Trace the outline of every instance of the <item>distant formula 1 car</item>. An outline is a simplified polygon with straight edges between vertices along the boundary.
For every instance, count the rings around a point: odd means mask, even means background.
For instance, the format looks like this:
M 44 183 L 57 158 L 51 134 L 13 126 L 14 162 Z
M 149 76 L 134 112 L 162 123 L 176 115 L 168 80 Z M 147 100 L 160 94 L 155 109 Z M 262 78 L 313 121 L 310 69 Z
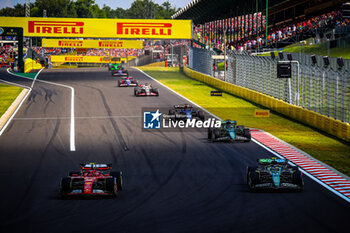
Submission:
M 108 68 L 109 72 L 110 71 L 118 70 L 119 68 L 120 66 L 121 68 L 121 63 L 109 63 Z
M 124 76 L 128 77 L 129 75 L 128 70 L 127 70 L 124 68 L 120 66 L 118 67 L 120 68 L 112 70 L 112 76 Z
M 169 115 L 174 117 L 173 118 L 176 120 L 182 120 L 191 119 L 195 118 L 200 120 L 203 121 L 205 120 L 205 116 L 203 111 L 195 109 L 191 105 L 185 104 L 183 105 L 174 105 L 173 109 L 170 109 L 169 111 Z
M 122 190 L 122 172 L 118 171 L 109 171 L 113 168 L 111 164 L 101 164 L 88 163 L 84 164 L 80 165 L 81 172 L 69 172 L 69 176 L 62 178 L 61 183 L 61 193 L 62 197 L 75 196 L 88 196 L 92 195 L 109 196 L 116 196 L 118 192 Z
M 288 189 L 303 190 L 304 184 L 302 174 L 297 166 L 293 166 L 289 165 L 287 159 L 270 158 L 272 159 L 258 159 L 258 166 L 251 167 L 247 167 L 247 183 L 249 190 L 266 189 Z
M 140 84 L 139 86 L 134 88 L 134 95 L 137 96 L 159 96 L 159 92 L 157 88 L 155 88 L 150 84 Z
M 235 121 L 227 120 L 221 122 L 221 128 L 209 128 L 208 131 L 208 139 L 212 140 L 212 142 L 221 141 L 227 141 L 225 142 L 232 141 L 238 141 L 249 142 L 251 139 L 250 129 L 245 127 L 241 125 L 237 126 L 237 122 Z
M 118 80 L 118 86 L 121 87 L 127 87 L 131 86 L 136 87 L 138 86 L 138 82 L 137 80 L 130 77 L 124 77 L 126 78 L 122 78 Z

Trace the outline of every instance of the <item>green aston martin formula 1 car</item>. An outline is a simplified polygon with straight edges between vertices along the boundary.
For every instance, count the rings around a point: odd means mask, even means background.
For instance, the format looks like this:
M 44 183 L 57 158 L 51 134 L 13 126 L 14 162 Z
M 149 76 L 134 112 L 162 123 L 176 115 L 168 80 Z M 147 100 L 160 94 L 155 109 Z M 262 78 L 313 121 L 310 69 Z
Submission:
M 290 165 L 286 159 L 272 158 L 268 158 L 264 159 L 258 159 L 257 166 L 247 166 L 247 183 L 249 190 L 266 189 L 287 189 L 302 190 L 304 185 L 302 174 L 298 167 Z

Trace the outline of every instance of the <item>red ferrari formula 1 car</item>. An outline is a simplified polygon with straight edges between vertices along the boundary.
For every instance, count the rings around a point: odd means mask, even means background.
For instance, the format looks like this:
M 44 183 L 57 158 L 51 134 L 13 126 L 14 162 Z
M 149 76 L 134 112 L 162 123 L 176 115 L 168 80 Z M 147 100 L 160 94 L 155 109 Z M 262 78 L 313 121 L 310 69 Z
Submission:
M 122 172 L 118 171 L 111 171 L 112 167 L 112 164 L 103 164 L 88 163 L 84 164 L 80 165 L 81 172 L 69 172 L 69 176 L 62 178 L 61 183 L 61 193 L 62 197 L 73 196 L 89 196 L 93 195 L 106 196 L 116 196 L 118 192 L 122 190 Z
M 140 84 L 139 86 L 134 88 L 134 95 L 137 96 L 159 96 L 159 92 L 157 88 L 155 88 L 150 84 Z

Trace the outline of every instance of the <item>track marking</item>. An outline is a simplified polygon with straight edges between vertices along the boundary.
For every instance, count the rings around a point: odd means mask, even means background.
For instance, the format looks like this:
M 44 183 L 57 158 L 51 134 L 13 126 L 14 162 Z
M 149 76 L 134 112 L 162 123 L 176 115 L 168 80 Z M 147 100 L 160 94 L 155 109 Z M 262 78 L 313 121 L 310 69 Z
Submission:
M 51 82 L 37 79 L 37 77 L 39 74 L 43 69 L 41 69 L 37 74 L 34 79 L 32 83 L 32 86 L 34 86 L 35 81 L 36 81 L 53 85 L 65 87 L 70 89 L 71 91 L 71 104 L 70 129 L 70 151 L 74 151 L 76 150 L 75 145 L 75 126 L 74 107 L 74 88 L 70 86 L 62 84 L 56 83 Z M 11 73 L 8 68 L 7 71 L 10 74 L 26 79 L 32 80 L 32 79 L 25 77 L 20 76 L 16 74 Z
M 340 193 L 336 190 L 330 186 L 324 183 L 320 180 L 312 175 L 310 173 L 303 169 L 296 163 L 291 162 L 288 158 L 289 164 L 293 165 L 297 165 L 302 173 L 309 177 L 309 178 L 313 180 L 333 193 L 339 197 L 350 203 L 350 198 Z M 135 67 L 133 68 L 136 69 L 146 76 L 147 77 L 158 83 L 172 92 L 186 100 L 213 116 L 220 120 L 222 120 L 221 118 L 213 114 L 199 105 L 197 104 L 185 97 L 180 94 L 152 77 L 141 70 Z M 251 140 L 268 151 L 280 158 L 286 158 L 277 152 L 266 146 L 253 138 Z M 309 160 L 316 163 L 316 161 L 314 161 L 309 158 Z M 289 149 L 293 149 L 291 148 L 286 145 Z M 318 168 L 322 167 L 321 165 L 320 167 L 316 167 Z

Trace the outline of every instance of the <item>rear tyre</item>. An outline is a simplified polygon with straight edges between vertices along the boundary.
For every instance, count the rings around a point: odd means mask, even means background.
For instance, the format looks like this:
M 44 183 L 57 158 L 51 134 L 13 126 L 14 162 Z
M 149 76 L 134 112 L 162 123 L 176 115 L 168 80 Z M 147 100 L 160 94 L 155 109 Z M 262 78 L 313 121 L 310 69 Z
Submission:
M 111 174 L 110 175 L 116 178 L 117 187 L 118 191 L 122 191 L 123 189 L 122 174 L 122 172 L 120 171 L 113 171 L 109 173 Z
M 106 190 L 106 191 L 113 194 L 113 196 L 116 196 L 117 194 L 117 189 L 115 189 L 116 183 L 116 178 L 114 177 L 112 178 L 106 178 L 106 185 L 105 183 L 106 187 L 105 186 Z
M 302 190 L 304 186 L 303 177 L 302 179 L 302 174 L 298 168 L 293 174 L 293 183 L 299 186 L 300 190 Z
M 211 141 L 213 142 L 217 141 L 215 140 L 220 137 L 220 133 L 218 129 L 214 128 L 212 132 L 212 134 Z
M 63 177 L 61 181 L 61 195 L 64 196 L 65 196 L 72 191 L 72 179 L 69 177 Z
M 203 111 L 198 111 L 197 115 L 198 113 L 198 118 L 203 121 L 205 120 L 205 116 Z
M 255 190 L 255 185 L 258 184 L 259 179 L 259 175 L 258 174 L 255 170 L 256 170 L 256 167 L 248 167 L 247 170 L 247 183 L 249 191 L 251 191 Z
M 155 94 L 156 92 L 156 96 L 159 96 L 159 92 L 157 88 L 155 88 L 152 90 Z
M 243 136 L 247 139 L 244 141 L 248 142 L 251 141 L 251 136 L 250 129 L 248 128 L 244 128 L 243 131 Z
M 118 87 L 122 86 L 121 85 L 121 81 L 119 79 L 118 81 Z
M 208 128 L 208 139 L 210 140 L 212 138 L 213 130 L 212 128 Z

